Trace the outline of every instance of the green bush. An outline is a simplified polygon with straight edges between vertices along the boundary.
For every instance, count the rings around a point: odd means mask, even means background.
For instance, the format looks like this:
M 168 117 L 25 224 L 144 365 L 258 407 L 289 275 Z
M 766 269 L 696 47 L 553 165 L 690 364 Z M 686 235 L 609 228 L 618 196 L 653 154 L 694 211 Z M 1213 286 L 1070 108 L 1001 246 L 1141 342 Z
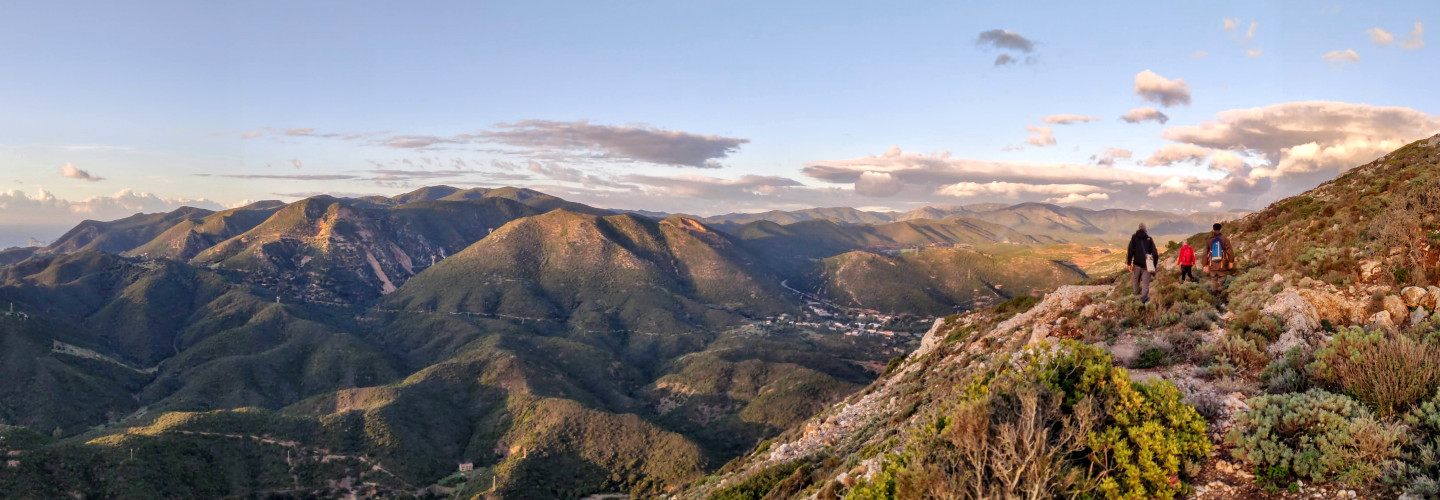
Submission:
M 1312 482 L 1336 481 L 1355 487 L 1365 486 L 1380 478 L 1383 470 L 1394 465 L 1394 461 L 1400 454 L 1405 427 L 1380 422 L 1362 405 L 1348 397 L 1316 389 L 1309 392 L 1263 396 L 1249 400 L 1251 409 L 1236 416 L 1234 426 L 1226 437 L 1227 444 L 1233 445 L 1232 456 L 1255 469 L 1258 479 L 1272 482 L 1271 486 L 1296 478 Z
M 1099 493 L 1110 499 L 1171 498 L 1181 493 L 1184 483 L 1179 480 L 1185 473 L 1188 465 L 1203 459 L 1209 453 L 1211 445 L 1206 435 L 1206 421 L 1189 405 L 1184 403 L 1178 389 L 1169 382 L 1133 383 L 1125 370 L 1114 366 L 1107 352 L 1089 345 L 1071 344 L 1069 351 L 1056 357 L 1042 372 L 1040 380 L 1064 392 L 1066 405 L 1074 405 L 1086 397 L 1093 397 L 1108 411 L 1097 426 L 1100 430 L 1090 435 L 1092 475 Z
M 1261 375 L 1261 379 L 1266 385 L 1266 389 L 1272 394 L 1278 394 L 1307 391 L 1310 387 L 1310 380 L 1306 375 L 1306 366 L 1314 361 L 1313 354 L 1301 345 L 1288 350 L 1283 358 L 1275 360 L 1265 368 Z
M 1392 415 L 1406 410 L 1422 399 L 1434 393 L 1440 386 L 1440 345 L 1415 339 L 1405 335 L 1389 335 L 1380 331 L 1367 332 L 1359 327 L 1343 328 L 1315 353 L 1315 361 L 1308 366 L 1309 373 L 1326 386 L 1337 388 L 1367 404 L 1382 415 Z
M 1067 341 L 1058 352 L 1030 351 L 1018 368 L 1005 368 L 976 382 L 984 386 L 945 403 L 933 425 L 926 426 L 904 454 L 888 456 L 882 472 L 850 489 L 846 499 L 951 498 L 957 499 L 1102 497 L 1112 499 L 1172 498 L 1185 492 L 1188 473 L 1211 451 L 1204 419 L 1181 398 L 1179 390 L 1169 382 L 1135 383 L 1124 369 L 1115 367 L 1109 353 L 1089 345 Z
M 808 474 L 808 465 L 800 461 L 793 461 L 766 468 L 756 473 L 739 484 L 718 490 L 710 496 L 710 500 L 758 500 L 762 498 L 784 480 L 802 469 Z

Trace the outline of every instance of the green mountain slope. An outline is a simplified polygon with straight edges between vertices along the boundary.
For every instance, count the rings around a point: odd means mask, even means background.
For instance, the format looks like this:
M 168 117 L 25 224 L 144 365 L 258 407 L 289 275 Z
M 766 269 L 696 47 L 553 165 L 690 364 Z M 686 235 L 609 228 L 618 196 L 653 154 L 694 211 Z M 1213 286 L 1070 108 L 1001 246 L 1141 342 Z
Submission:
M 994 304 L 1014 296 L 1035 294 L 1084 279 L 1084 273 L 1044 258 L 1021 255 L 988 255 L 970 249 L 926 249 L 916 253 L 892 256 L 856 251 L 825 259 L 821 283 L 822 297 L 846 306 L 876 310 L 887 313 L 910 312 L 931 315 L 944 315 Z

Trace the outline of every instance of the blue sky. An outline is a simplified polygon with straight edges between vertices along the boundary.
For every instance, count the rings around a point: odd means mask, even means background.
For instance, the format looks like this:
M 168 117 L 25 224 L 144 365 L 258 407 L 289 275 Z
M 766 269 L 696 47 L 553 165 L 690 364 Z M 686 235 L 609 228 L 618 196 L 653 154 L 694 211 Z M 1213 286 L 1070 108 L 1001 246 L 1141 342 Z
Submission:
M 311 193 L 394 194 L 434 183 L 467 186 L 525 185 L 600 206 L 700 213 L 842 205 L 892 209 L 992 201 L 1036 201 L 1179 210 L 1253 208 L 1311 186 L 1409 141 L 1440 132 L 1439 61 L 1424 36 L 1440 12 L 1432 3 L 1292 2 L 961 3 L 951 2 L 525 2 L 9 2 L 0 24 L 0 220 L 0 246 L 50 238 L 82 218 L 111 218 L 188 204 L 217 208 L 262 199 L 294 200 Z M 1169 120 L 1126 123 L 1120 115 L 1148 106 Z M 1047 117 L 1068 114 L 1099 119 L 1069 124 L 1046 123 Z M 1161 79 L 1142 93 L 1136 76 L 1148 70 Z M 1097 166 L 1106 148 L 1130 154 Z M 986 31 L 1002 44 L 978 44 Z M 1002 53 L 1018 62 L 995 65 Z

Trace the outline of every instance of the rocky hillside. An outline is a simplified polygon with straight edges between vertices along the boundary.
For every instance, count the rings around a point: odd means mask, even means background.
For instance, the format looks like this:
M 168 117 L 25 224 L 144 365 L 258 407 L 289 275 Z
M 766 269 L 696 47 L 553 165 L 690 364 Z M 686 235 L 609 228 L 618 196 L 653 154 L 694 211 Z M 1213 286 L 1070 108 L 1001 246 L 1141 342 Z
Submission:
M 1306 193 L 1226 224 L 1240 255 L 1239 267 L 1216 294 L 1201 284 L 1179 282 L 1174 265 L 1166 264 L 1146 305 L 1131 293 L 1126 274 L 1090 285 L 1060 287 L 1037 302 L 1018 301 L 937 321 L 917 350 L 866 389 L 767 442 L 676 496 L 683 498 L 1005 498 L 1014 496 L 1136 498 L 1435 498 L 1440 492 L 1436 443 L 1440 438 L 1440 301 L 1440 135 L 1411 144 Z M 1208 236 L 1201 232 L 1189 241 L 1198 247 Z

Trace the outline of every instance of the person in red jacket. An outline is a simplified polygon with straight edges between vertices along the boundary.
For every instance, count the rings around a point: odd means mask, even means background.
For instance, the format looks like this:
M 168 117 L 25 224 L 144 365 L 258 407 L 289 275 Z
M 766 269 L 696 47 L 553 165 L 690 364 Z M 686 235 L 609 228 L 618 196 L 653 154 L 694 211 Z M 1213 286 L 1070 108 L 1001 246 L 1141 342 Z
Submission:
M 1178 254 L 1178 263 L 1181 269 L 1181 277 L 1182 281 L 1187 279 L 1193 282 L 1198 282 L 1198 279 L 1194 277 L 1192 270 L 1195 263 L 1195 257 L 1193 248 L 1186 242 L 1182 242 L 1182 246 L 1179 250 Z

